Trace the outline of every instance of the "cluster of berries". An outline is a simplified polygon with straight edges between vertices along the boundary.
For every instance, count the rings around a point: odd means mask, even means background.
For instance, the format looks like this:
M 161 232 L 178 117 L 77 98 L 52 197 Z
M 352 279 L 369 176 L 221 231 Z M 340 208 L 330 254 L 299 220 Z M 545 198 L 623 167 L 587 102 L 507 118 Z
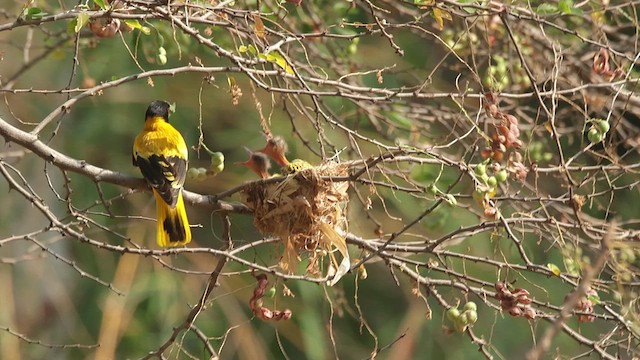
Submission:
M 455 307 L 449 308 L 446 313 L 448 319 L 453 322 L 455 330 L 462 333 L 468 328 L 466 327 L 472 326 L 476 322 L 478 318 L 477 309 L 477 305 L 472 301 L 465 303 L 462 312 Z
M 587 137 L 590 142 L 594 144 L 602 142 L 605 138 L 606 135 L 610 129 L 610 125 L 608 121 L 603 119 L 590 119 L 589 121 L 591 124 L 587 133 Z
M 224 170 L 224 155 L 220 152 L 211 152 L 207 150 L 211 158 L 211 162 L 209 168 L 189 168 L 187 173 L 187 177 L 192 180 L 201 181 L 205 180 L 208 177 L 216 176 Z

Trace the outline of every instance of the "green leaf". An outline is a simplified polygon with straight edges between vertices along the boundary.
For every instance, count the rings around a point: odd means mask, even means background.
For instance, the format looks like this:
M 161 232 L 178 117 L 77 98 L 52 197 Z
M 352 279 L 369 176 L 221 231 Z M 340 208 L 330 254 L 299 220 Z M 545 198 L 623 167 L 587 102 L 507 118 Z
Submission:
M 148 35 L 152 32 L 151 31 L 148 27 L 141 25 L 139 21 L 137 20 L 125 20 L 125 23 L 129 26 L 134 29 L 140 30 L 143 34 Z
M 536 12 L 537 13 L 543 15 L 548 15 L 556 13 L 559 11 L 557 6 L 549 3 L 542 3 L 537 7 Z
M 561 272 L 560 268 L 556 265 L 552 263 L 548 263 L 547 266 L 552 273 L 556 276 L 560 276 Z
M 289 74 L 293 74 L 294 73 L 292 67 L 288 64 L 286 60 L 279 52 L 275 51 L 272 51 L 267 54 L 266 55 L 265 60 L 266 60 L 275 64 L 285 71 L 285 72 Z
M 243 53 L 247 52 L 253 55 L 257 55 L 259 58 L 266 59 L 265 57 L 260 57 L 260 55 L 255 47 L 256 46 L 251 45 L 245 46 L 246 45 L 242 45 L 238 47 L 238 51 L 241 53 Z
M 100 9 L 104 10 L 108 10 L 110 8 L 109 4 L 105 3 L 105 1 L 103 0 L 93 0 L 93 1 Z
M 593 303 L 597 305 L 601 303 L 601 301 L 598 295 L 591 295 L 587 296 L 587 299 Z
M 67 34 L 71 35 L 75 33 L 75 28 L 77 24 L 77 20 L 78 19 L 74 18 L 69 23 L 66 30 Z
M 77 20 L 74 28 L 74 32 L 77 33 L 86 25 L 90 18 L 90 15 L 86 12 L 82 12 L 77 16 L 76 20 Z
M 27 20 L 37 20 L 49 14 L 37 7 L 33 7 L 31 8 L 25 9 L 23 15 L 26 21 Z
M 563 14 L 571 14 L 573 11 L 574 3 L 573 5 L 573 0 L 560 0 L 558 3 L 558 10 Z

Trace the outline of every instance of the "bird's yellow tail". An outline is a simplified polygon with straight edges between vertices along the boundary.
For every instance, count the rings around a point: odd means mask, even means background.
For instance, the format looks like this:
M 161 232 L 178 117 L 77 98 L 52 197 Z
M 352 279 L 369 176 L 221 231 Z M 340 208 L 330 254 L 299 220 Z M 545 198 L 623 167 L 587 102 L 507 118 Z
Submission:
M 177 203 L 175 208 L 171 208 L 162 198 L 154 189 L 154 195 L 156 200 L 157 214 L 157 242 L 160 247 L 181 246 L 191 242 L 191 233 L 184 203 L 183 199 L 182 192 L 179 193 Z

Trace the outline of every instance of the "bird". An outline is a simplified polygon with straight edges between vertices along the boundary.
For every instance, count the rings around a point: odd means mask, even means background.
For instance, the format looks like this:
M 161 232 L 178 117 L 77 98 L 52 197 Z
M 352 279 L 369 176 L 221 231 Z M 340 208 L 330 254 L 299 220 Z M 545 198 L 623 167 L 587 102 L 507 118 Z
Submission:
M 283 173 L 287 175 L 294 174 L 299 172 L 305 170 L 313 168 L 311 164 L 304 160 L 300 159 L 294 159 L 284 168 L 283 169 Z
M 280 136 L 268 138 L 267 143 L 263 149 L 259 150 L 259 152 L 266 154 L 282 167 L 282 171 L 284 175 L 290 175 L 308 169 L 313 168 L 313 166 L 306 161 L 301 159 L 295 159 L 289 162 L 285 155 L 287 148 L 287 144 Z
M 271 166 L 270 160 L 264 153 L 258 152 L 254 152 L 248 149 L 247 150 L 249 153 L 249 160 L 238 164 L 248 168 L 256 173 L 260 178 L 265 179 L 271 177 L 269 170 Z
M 160 100 L 155 100 L 148 106 L 142 131 L 136 136 L 133 146 L 133 165 L 138 167 L 147 183 L 151 186 L 156 201 L 157 215 L 157 243 L 160 247 L 183 246 L 190 242 L 192 238 L 182 193 L 188 166 L 188 149 L 185 141 L 181 134 L 169 122 L 170 103 Z
M 277 136 L 275 137 L 268 137 L 267 143 L 263 149 L 256 151 L 265 154 L 272 158 L 278 165 L 284 168 L 289 165 L 289 161 L 287 159 L 285 155 L 288 149 L 287 144 L 282 137 Z

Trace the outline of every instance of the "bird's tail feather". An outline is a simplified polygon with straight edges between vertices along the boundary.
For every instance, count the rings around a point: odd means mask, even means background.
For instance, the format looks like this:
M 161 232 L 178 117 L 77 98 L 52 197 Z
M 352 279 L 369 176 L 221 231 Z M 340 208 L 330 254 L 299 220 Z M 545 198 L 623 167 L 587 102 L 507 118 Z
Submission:
M 154 195 L 156 199 L 157 215 L 157 242 L 160 247 L 183 246 L 191 241 L 191 233 L 184 203 L 181 191 L 178 195 L 178 200 L 175 208 L 171 208 L 154 189 Z

